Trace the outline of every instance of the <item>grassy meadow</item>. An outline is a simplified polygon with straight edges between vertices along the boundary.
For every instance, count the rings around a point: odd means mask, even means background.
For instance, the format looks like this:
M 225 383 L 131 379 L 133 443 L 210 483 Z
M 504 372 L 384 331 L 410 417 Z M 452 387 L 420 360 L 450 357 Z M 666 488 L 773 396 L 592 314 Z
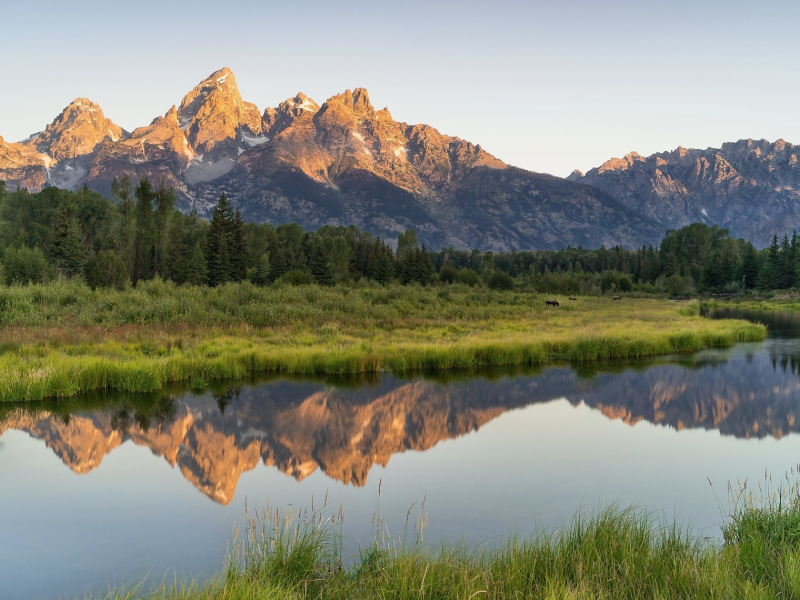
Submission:
M 392 372 L 464 370 L 505 365 L 539 365 L 556 359 L 580 363 L 602 359 L 631 358 L 692 351 L 764 339 L 765 328 L 742 321 L 714 321 L 700 317 L 698 303 L 675 303 L 653 299 L 582 297 L 572 302 L 560 296 L 561 307 L 545 307 L 543 295 L 451 285 L 427 287 L 373 284 L 329 287 L 307 286 L 260 287 L 247 283 L 228 284 L 215 288 L 180 286 L 157 280 L 142 283 L 135 289 L 93 291 L 81 282 L 59 281 L 43 285 L 0 287 L 0 401 L 23 401 L 65 397 L 92 390 L 115 389 L 136 392 L 156 391 L 175 381 L 201 387 L 214 380 L 243 378 L 259 373 L 338 375 Z
M 226 570 L 208 581 L 166 582 L 152 591 L 136 585 L 108 592 L 106 600 L 126 600 L 135 598 L 188 600 L 203 599 L 236 600 L 240 599 L 369 598 L 505 599 L 518 598 L 563 599 L 753 599 L 800 598 L 800 490 L 794 478 L 788 477 L 775 486 L 768 477 L 754 486 L 730 490 L 729 515 L 722 517 L 722 537 L 713 540 L 692 535 L 689 530 L 643 509 L 613 507 L 579 515 L 563 526 L 522 539 L 512 535 L 498 543 L 473 546 L 459 544 L 430 547 L 424 538 L 426 516 L 422 511 L 398 538 L 390 538 L 378 518 L 374 542 L 351 559 L 342 555 L 341 511 L 310 513 L 265 510 L 249 517 L 243 541 L 233 543 Z

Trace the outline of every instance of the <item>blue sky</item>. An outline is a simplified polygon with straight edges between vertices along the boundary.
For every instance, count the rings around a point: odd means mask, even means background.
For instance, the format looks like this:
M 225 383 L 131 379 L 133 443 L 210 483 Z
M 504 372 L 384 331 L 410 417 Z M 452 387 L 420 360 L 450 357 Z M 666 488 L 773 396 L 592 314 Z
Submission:
M 193 1 L 40 1 L 0 0 L 4 49 L 0 56 L 0 135 L 13 142 L 45 127 L 74 97 L 87 97 L 100 104 L 108 117 L 129 131 L 165 112 L 205 76 L 226 65 L 235 72 L 243 97 L 264 110 L 301 90 L 319 102 L 348 88 L 367 87 L 376 109 L 388 106 L 396 120 L 429 125 L 479 144 L 509 164 L 563 176 L 575 168 L 585 170 L 636 149 L 641 155 L 682 146 L 703 148 L 749 137 L 800 143 L 800 77 L 795 39 L 800 3 L 784 1 L 541 1 L 317 2 Z

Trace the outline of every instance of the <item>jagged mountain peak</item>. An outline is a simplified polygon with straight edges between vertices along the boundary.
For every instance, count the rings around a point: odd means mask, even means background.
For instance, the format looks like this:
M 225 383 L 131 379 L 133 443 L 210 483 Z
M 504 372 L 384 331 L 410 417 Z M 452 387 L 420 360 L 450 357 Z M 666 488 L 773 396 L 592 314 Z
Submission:
M 720 148 L 693 149 L 680 146 L 674 150 L 655 153 L 645 158 L 631 153 L 623 159 L 613 159 L 587 172 L 580 182 L 598 187 L 620 200 L 627 207 L 670 228 L 678 228 L 696 221 L 715 223 L 730 230 L 732 235 L 749 239 L 759 246 L 768 245 L 774 234 L 792 230 L 800 217 L 800 164 L 798 148 L 782 139 L 774 142 L 749 138 L 723 144 Z
M 90 154 L 106 140 L 115 142 L 127 136 L 127 132 L 106 118 L 100 106 L 86 98 L 76 98 L 47 126 L 44 132 L 27 142 L 26 147 L 47 155 L 58 161 Z
M 215 72 L 198 84 L 183 99 L 177 111 L 178 121 L 181 129 L 185 131 L 189 143 L 195 152 L 205 154 L 223 142 L 235 142 L 245 128 L 248 134 L 257 136 L 262 132 L 261 113 L 254 104 L 244 101 L 241 96 L 233 72 L 226 67 Z
M 349 89 L 342 93 L 329 98 L 324 104 L 320 110 L 323 111 L 344 109 L 361 115 L 374 117 L 375 111 L 371 103 L 367 89 L 363 88 L 356 88 L 352 91 Z

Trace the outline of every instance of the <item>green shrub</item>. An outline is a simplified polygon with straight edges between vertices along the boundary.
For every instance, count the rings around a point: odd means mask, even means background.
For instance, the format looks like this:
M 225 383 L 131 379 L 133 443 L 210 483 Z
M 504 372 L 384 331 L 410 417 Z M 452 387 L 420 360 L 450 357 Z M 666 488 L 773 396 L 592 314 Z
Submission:
M 7 285 L 17 284 L 44 283 L 52 279 L 54 275 L 53 269 L 40 248 L 32 248 L 22 247 L 20 248 L 8 248 L 4 255 L 4 271 L 5 281 Z
M 493 290 L 502 290 L 506 291 L 514 289 L 514 279 L 506 273 L 502 271 L 495 271 L 488 280 L 488 287 Z
M 126 285 L 129 281 L 129 277 L 126 266 L 122 258 L 115 252 L 109 250 L 105 250 L 97 253 L 88 261 L 86 272 L 86 279 L 88 284 L 92 289 L 103 288 L 114 288 L 120 290 L 124 289 Z
M 456 279 L 457 272 L 453 266 L 449 264 L 445 264 L 439 271 L 439 281 L 445 283 L 454 283 Z
M 273 284 L 279 287 L 283 285 L 292 285 L 296 286 L 301 285 L 310 285 L 314 283 L 313 278 L 310 272 L 298 270 L 291 270 L 275 280 Z
M 481 280 L 479 275 L 475 271 L 468 269 L 462 268 L 456 273 L 455 280 L 456 282 L 462 284 L 467 285 L 472 287 L 481 285 Z
M 667 287 L 668 291 L 671 296 L 680 296 L 684 294 L 685 290 L 685 282 L 682 276 L 676 273 L 668 279 L 667 283 Z

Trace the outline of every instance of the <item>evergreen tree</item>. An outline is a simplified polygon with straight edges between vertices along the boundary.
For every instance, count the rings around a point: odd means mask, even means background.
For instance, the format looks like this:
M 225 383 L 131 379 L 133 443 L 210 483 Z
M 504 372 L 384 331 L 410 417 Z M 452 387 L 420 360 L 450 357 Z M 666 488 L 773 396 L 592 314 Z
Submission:
M 604 271 L 608 269 L 608 262 L 607 251 L 604 245 L 601 246 L 597 253 L 597 260 L 596 267 L 598 272 Z
M 130 277 L 133 273 L 134 251 L 134 245 L 136 237 L 136 204 L 134 200 L 133 186 L 130 177 L 126 174 L 119 180 L 113 179 L 111 186 L 112 198 L 117 202 L 119 219 L 114 231 L 115 245 L 118 253 L 125 263 Z
M 178 284 L 182 284 L 186 282 L 187 277 L 188 255 L 187 249 L 184 239 L 180 218 L 173 218 L 170 226 L 167 244 L 167 250 L 162 264 L 163 276 Z
M 204 285 L 207 281 L 207 275 L 208 271 L 204 251 L 198 241 L 193 248 L 189 257 L 186 274 L 186 282 L 195 285 Z
M 788 236 L 785 234 L 780 247 L 778 264 L 780 287 L 784 288 L 788 288 L 792 287 L 794 277 L 794 265 L 792 249 Z
M 53 237 L 53 255 L 54 263 L 59 274 L 68 277 L 78 277 L 83 275 L 86 257 L 85 240 L 77 216 L 77 208 L 71 199 L 67 199 L 60 205 Z
M 171 227 L 176 201 L 174 190 L 166 187 L 162 178 L 154 195 L 155 210 L 153 217 L 153 259 L 151 267 L 151 278 L 158 274 L 165 278 L 170 276 L 166 266 L 170 241 Z
M 231 281 L 244 281 L 247 277 L 247 265 L 248 261 L 247 244 L 245 237 L 244 224 L 240 210 L 237 209 L 233 219 L 229 225 L 229 232 L 228 237 L 229 241 L 230 271 L 230 277 Z
M 435 272 L 430 259 L 430 255 L 427 250 L 425 245 L 423 243 L 421 250 L 417 253 L 416 260 L 417 281 L 418 281 L 424 285 L 430 283 L 431 278 L 434 273 Z
M 257 260 L 250 279 L 254 284 L 262 286 L 266 285 L 269 281 L 270 269 L 269 255 L 265 253 Z
M 153 245 L 153 201 L 155 194 L 148 178 L 143 178 L 134 192 L 137 200 L 135 209 L 136 231 L 134 242 L 131 281 L 135 287 L 139 280 L 146 278 L 152 273 Z
M 758 252 L 751 242 L 745 242 L 741 250 L 741 254 L 740 269 L 736 280 L 744 280 L 744 284 L 746 288 L 751 289 L 756 287 L 758 283 L 759 271 L 759 259 Z
M 234 215 L 232 207 L 223 192 L 213 213 L 206 239 L 206 262 L 208 270 L 208 283 L 212 286 L 216 286 L 232 280 L 233 271 L 231 257 L 231 235 L 233 227 Z
M 324 247 L 321 243 L 317 242 L 312 247 L 309 262 L 309 266 L 312 276 L 317 284 L 327 286 L 332 285 L 333 281 L 329 260 L 325 252 Z
M 391 248 L 385 245 L 384 245 L 379 254 L 374 269 L 374 279 L 384 285 L 389 283 L 394 278 L 394 259 Z
M 331 269 L 335 281 L 342 282 L 349 280 L 350 276 L 349 266 L 350 262 L 350 247 L 345 236 L 339 236 L 334 239 L 331 254 Z

